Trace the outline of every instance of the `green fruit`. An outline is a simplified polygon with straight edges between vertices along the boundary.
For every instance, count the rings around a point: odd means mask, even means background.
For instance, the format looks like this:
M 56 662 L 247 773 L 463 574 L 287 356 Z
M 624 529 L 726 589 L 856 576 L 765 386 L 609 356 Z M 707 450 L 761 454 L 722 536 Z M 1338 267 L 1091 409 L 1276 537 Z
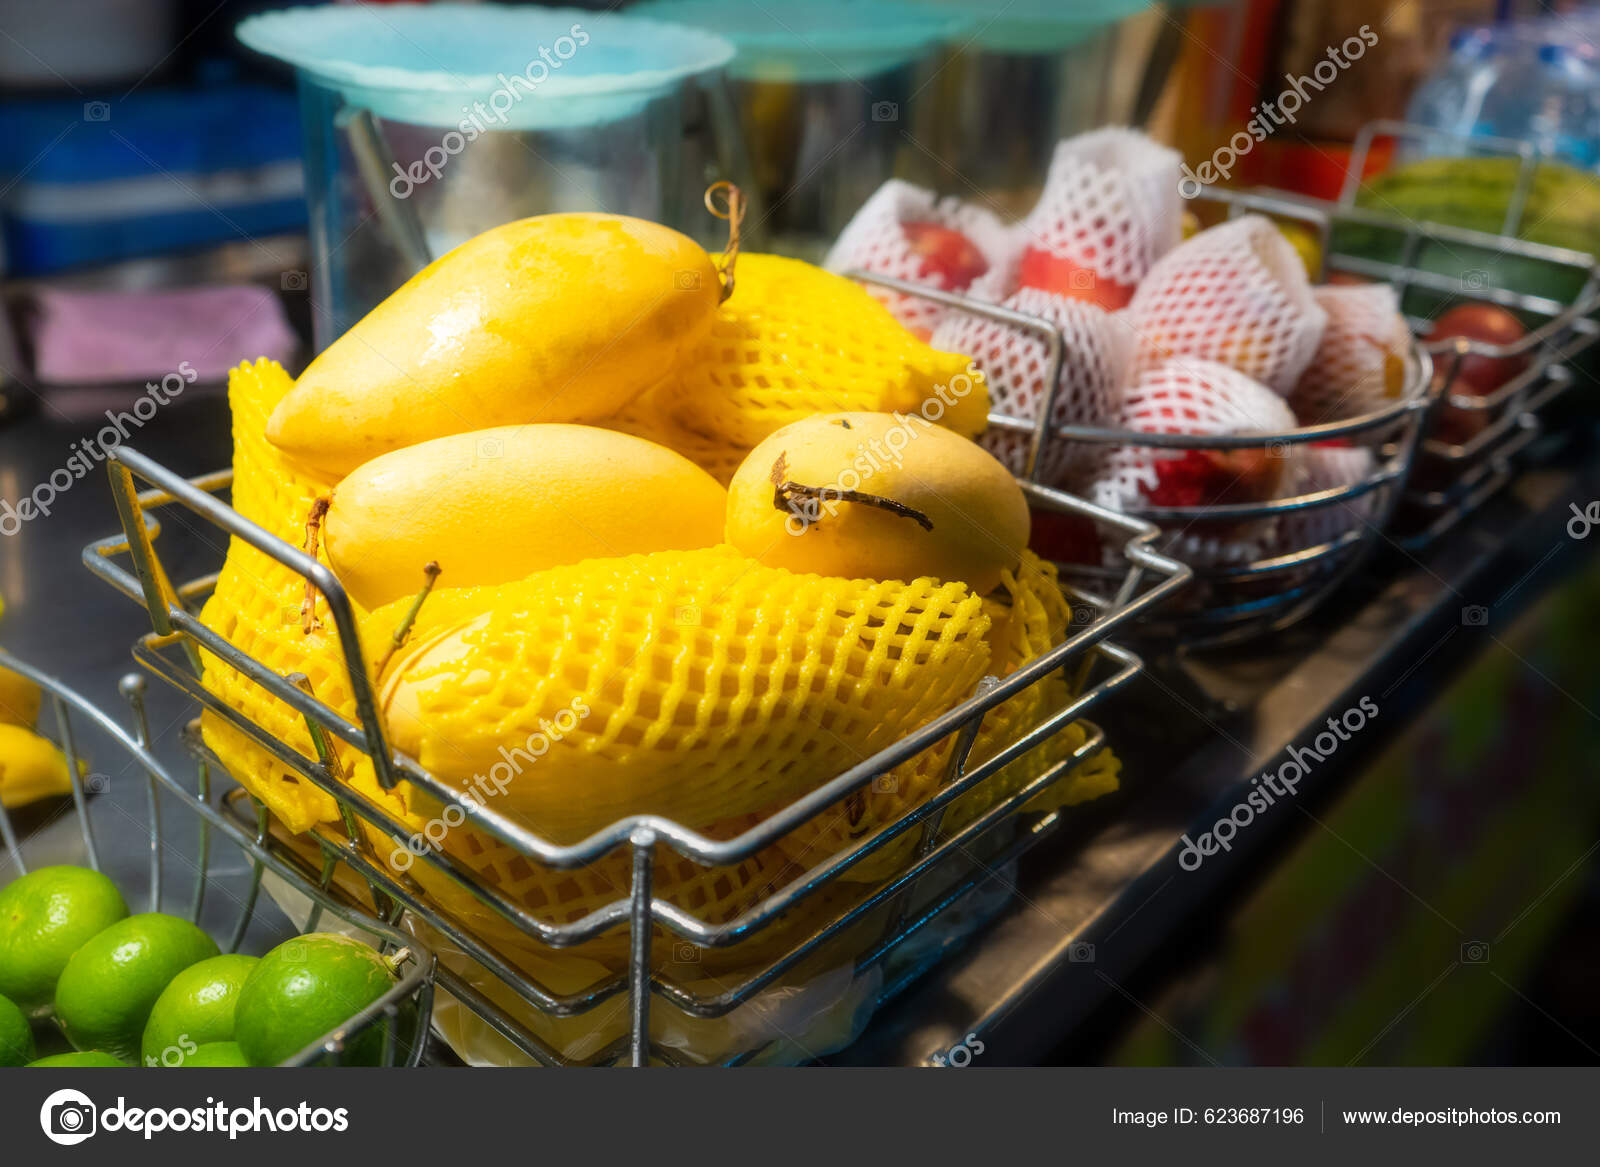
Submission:
M 71 956 L 58 981 L 55 998 L 55 1017 L 71 1042 L 80 1049 L 100 1049 L 131 1060 L 139 1054 L 141 1037 L 153 1007 L 169 982 L 180 972 L 194 964 L 218 955 L 218 946 L 205 932 L 186 920 L 160 913 L 145 913 L 119 921 L 90 939 Z
M 217 1067 L 247 1067 L 250 1063 L 246 1060 L 238 1043 L 231 1041 L 220 1041 L 201 1045 L 183 1061 L 182 1066 L 186 1068 Z
M 4 996 L 0 996 L 0 1066 L 20 1066 L 34 1059 L 37 1053 L 29 1021 L 18 1006 Z
M 114 884 L 101 873 L 75 866 L 53 866 L 38 869 L 0 889 L 0 992 L 26 1012 L 35 1012 L 51 1002 L 58 979 L 72 954 L 84 943 L 111 924 L 128 916 L 128 907 Z
M 1520 159 L 1507 157 L 1437 157 L 1400 166 L 1363 185 L 1355 203 L 1398 224 L 1432 222 L 1500 235 L 1508 208 L 1519 181 Z M 1533 168 L 1518 232 L 1523 240 L 1590 253 L 1600 250 L 1600 178 L 1549 160 Z M 1479 249 L 1453 241 L 1447 244 L 1425 238 L 1413 260 L 1421 270 L 1453 276 L 1477 267 L 1489 272 L 1494 287 L 1537 293 L 1562 300 L 1574 298 L 1587 275 L 1586 269 L 1513 255 L 1496 246 Z M 1389 262 L 1401 261 L 1405 238 L 1396 228 L 1344 222 L 1336 228 L 1329 251 Z M 1408 300 L 1407 311 L 1423 308 L 1433 315 L 1431 308 Z
M 233 1040 L 234 1014 L 239 991 L 258 961 L 255 957 L 231 954 L 200 961 L 178 973 L 160 994 L 150 1012 L 142 1038 L 142 1063 L 147 1067 L 174 1067 L 185 1064 L 198 1046 Z
M 334 934 L 309 934 L 284 943 L 267 954 L 246 981 L 239 997 L 235 1020 L 235 1038 L 252 1066 L 268 1066 L 282 1063 L 378 999 L 395 984 L 395 976 L 375 949 L 350 938 Z M 382 1059 L 383 1027 L 376 1024 L 350 1042 L 338 1061 L 346 1065 L 376 1065 Z
M 127 1068 L 129 1064 L 104 1052 L 94 1051 L 74 1051 L 42 1058 L 29 1063 L 27 1068 Z

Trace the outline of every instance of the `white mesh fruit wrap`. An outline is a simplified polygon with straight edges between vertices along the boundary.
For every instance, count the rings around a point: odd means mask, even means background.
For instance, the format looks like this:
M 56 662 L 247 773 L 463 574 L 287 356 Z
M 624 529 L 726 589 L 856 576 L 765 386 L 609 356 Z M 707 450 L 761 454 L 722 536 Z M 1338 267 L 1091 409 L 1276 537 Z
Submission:
M 1268 219 L 1251 214 L 1198 233 L 1159 260 L 1138 288 L 1126 311 L 1140 338 L 1139 367 L 1151 369 L 1173 356 L 1197 357 L 1227 365 L 1287 396 L 1315 355 L 1328 317 L 1313 294 L 1303 264 L 1292 246 Z
M 1116 418 L 1121 391 L 1132 365 L 1136 336 L 1119 317 L 1095 305 L 1036 289 L 1013 290 L 999 302 L 1005 307 L 1037 318 L 1059 328 L 1063 337 L 1063 353 L 1051 424 L 1110 427 Z M 1048 396 L 1048 348 L 1043 336 L 1003 322 L 956 309 L 937 327 L 931 344 L 936 348 L 969 354 L 984 373 L 990 392 L 991 411 L 1030 422 L 1036 421 Z M 1067 478 L 1082 471 L 1094 454 L 1093 447 L 1049 437 L 1041 451 L 1038 480 L 1049 485 L 1065 485 Z M 991 426 L 978 440 L 1015 474 L 1024 474 L 1032 434 Z
M 1287 554 L 1320 546 L 1333 541 L 1348 531 L 1371 521 L 1380 492 L 1370 492 L 1324 506 L 1289 512 L 1281 516 L 1273 553 Z M 1297 446 L 1294 453 L 1300 471 L 1295 493 L 1306 494 L 1350 486 L 1371 475 L 1377 466 L 1372 450 L 1358 446 Z
M 1095 272 L 1098 276 L 1130 287 L 1140 282 L 1159 258 L 1178 245 L 1181 235 L 1180 154 L 1131 129 L 1108 128 L 1068 138 L 1057 145 L 1038 204 L 1016 228 L 1020 246 L 1035 246 Z
M 1236 370 L 1205 360 L 1176 358 L 1139 375 L 1124 394 L 1116 427 L 1137 432 L 1223 436 L 1284 431 L 1295 427 L 1295 417 L 1281 397 Z M 1088 497 L 1101 505 L 1118 510 L 1172 502 L 1158 493 L 1177 466 L 1193 464 L 1197 456 L 1186 450 L 1117 445 L 1107 447 L 1098 458 Z M 1170 534 L 1162 544 L 1177 556 L 1199 566 L 1239 563 L 1259 557 L 1275 534 L 1275 520 L 1268 518 L 1236 524 L 1190 521 L 1165 524 Z M 1276 477 L 1254 502 L 1291 493 L 1299 475 L 1289 446 L 1268 451 L 1269 458 L 1280 459 Z M 1198 497 L 1177 500 L 1187 505 L 1247 501 L 1243 498 L 1205 493 Z M 1214 482 L 1221 489 L 1238 488 L 1235 479 L 1220 474 Z
M 1399 309 L 1397 293 L 1389 284 L 1316 287 L 1313 294 L 1327 316 L 1327 324 L 1313 359 L 1289 395 L 1290 405 L 1304 424 L 1314 424 L 1351 417 L 1377 410 L 1396 402 L 1404 391 L 1405 359 L 1411 332 Z
M 837 273 L 862 270 L 952 292 L 966 292 L 967 286 L 954 286 L 914 250 L 903 228 L 906 223 L 928 222 L 960 232 L 978 249 L 991 269 L 1005 259 L 1014 243 L 1006 227 L 989 210 L 951 198 L 942 198 L 896 178 L 885 182 L 852 218 L 828 253 L 822 266 Z M 884 304 L 906 328 L 925 340 L 949 310 L 931 301 L 866 284 L 869 291 Z

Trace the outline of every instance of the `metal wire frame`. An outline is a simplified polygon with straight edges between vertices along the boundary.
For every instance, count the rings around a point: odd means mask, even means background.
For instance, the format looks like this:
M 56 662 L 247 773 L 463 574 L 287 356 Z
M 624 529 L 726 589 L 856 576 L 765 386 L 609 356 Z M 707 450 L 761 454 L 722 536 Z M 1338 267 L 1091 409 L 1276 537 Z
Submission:
M 1228 436 L 1153 434 L 1111 428 L 1051 424 L 1067 352 L 1064 333 L 1049 321 L 959 294 L 859 270 L 846 273 L 850 278 L 998 321 L 1039 337 L 1046 344 L 1045 398 L 1032 420 L 990 412 L 990 428 L 1029 434 L 1030 443 L 1020 480 L 1033 502 L 1064 495 L 1039 481 L 1042 450 L 1052 440 L 1184 450 L 1257 449 L 1280 457 L 1291 446 L 1365 434 L 1383 436 L 1382 456 L 1371 473 L 1348 485 L 1261 502 L 1204 506 L 1151 506 L 1128 508 L 1126 514 L 1169 530 L 1197 523 L 1233 523 L 1334 506 L 1375 492 L 1380 500 L 1375 517 L 1328 542 L 1243 564 L 1192 567 L 1196 577 L 1223 598 L 1185 607 L 1183 612 L 1146 616 L 1137 634 L 1148 639 L 1180 639 L 1191 644 L 1215 644 L 1251 638 L 1284 628 L 1306 615 L 1358 567 L 1390 519 L 1421 439 L 1423 419 L 1433 403 L 1428 392 L 1433 370 L 1427 354 L 1415 345 L 1408 354 L 1404 392 L 1396 403 L 1351 419 L 1281 431 Z M 1106 570 L 1095 565 L 1058 564 L 1076 583 L 1106 578 Z M 1264 579 L 1285 581 L 1283 586 L 1268 595 L 1231 594 Z
M 282 1065 L 299 1066 L 327 1060 L 337 1064 L 348 1045 L 375 1026 L 383 1026 L 382 1065 L 417 1065 L 423 1055 L 433 999 L 434 956 L 426 946 L 388 922 L 356 910 L 295 878 L 290 868 L 267 847 L 265 809 L 252 801 L 245 820 L 222 815 L 211 802 L 211 767 L 200 765 L 195 792 L 189 790 L 150 752 L 145 703 L 146 678 L 134 672 L 124 677 L 119 687 L 131 710 L 132 730 L 125 728 L 79 693 L 0 648 L 0 664 L 38 684 L 49 696 L 62 749 L 67 761 L 74 810 L 90 868 L 101 870 L 88 797 L 79 769 L 82 753 L 72 715 L 76 713 L 142 770 L 146 781 L 146 819 L 149 858 L 146 911 L 163 911 L 166 900 L 162 866 L 166 848 L 161 796 L 176 799 L 194 813 L 198 826 L 194 884 L 183 915 L 199 925 L 211 868 L 213 833 L 233 842 L 251 861 L 250 883 L 224 951 L 237 952 L 255 915 L 264 874 L 269 871 L 302 887 L 313 903 L 305 931 L 312 931 L 325 913 L 360 929 L 379 941 L 380 950 L 401 956 L 398 982 L 378 999 L 288 1058 Z M 0 803 L 0 840 L 17 875 L 27 873 L 25 839 L 19 839 L 7 809 Z
M 1406 503 L 1428 517 L 1421 529 L 1400 540 L 1409 547 L 1424 546 L 1448 530 L 1510 480 L 1519 455 L 1538 439 L 1540 412 L 1575 384 L 1566 365 L 1600 340 L 1600 264 L 1590 253 L 1528 242 L 1518 238 L 1537 168 L 1551 158 L 1533 141 L 1472 135 L 1393 120 L 1378 120 L 1362 127 L 1355 140 L 1338 200 L 1330 215 L 1340 222 L 1376 228 L 1404 236 L 1400 264 L 1330 253 L 1326 258 L 1346 271 L 1391 281 L 1403 295 L 1412 286 L 1451 296 L 1470 290 L 1473 299 L 1489 301 L 1543 322 L 1518 341 L 1504 346 L 1456 338 L 1429 345 L 1442 370 L 1443 401 L 1455 409 L 1486 416 L 1487 426 L 1465 443 L 1451 443 L 1429 437 L 1421 453 L 1452 486 L 1443 490 L 1420 488 L 1407 492 Z M 1498 235 L 1402 217 L 1355 206 L 1373 146 L 1380 138 L 1400 142 L 1447 142 L 1461 153 L 1519 158 L 1519 166 Z M 1527 290 L 1490 287 L 1464 289 L 1460 282 L 1415 267 L 1422 245 L 1429 241 L 1570 268 L 1584 278 L 1581 289 L 1569 304 Z M 1468 354 L 1494 358 L 1532 356 L 1527 370 L 1484 397 L 1451 391 L 1462 361 Z M 1413 320 L 1419 333 L 1430 322 Z M 1330 234 L 1325 227 L 1322 235 L 1325 248 Z
M 628 1055 L 636 1065 L 646 1061 L 649 998 L 657 994 L 695 1016 L 723 1016 L 881 902 L 879 896 L 855 908 L 738 986 L 710 998 L 700 997 L 651 970 L 650 940 L 655 926 L 698 946 L 718 948 L 738 944 L 902 834 L 921 825 L 918 863 L 889 885 L 898 891 L 999 824 L 1011 812 L 1099 749 L 1098 731 L 1082 749 L 947 841 L 934 842 L 945 807 L 1072 722 L 1138 674 L 1141 661 L 1105 638 L 1188 583 L 1190 569 L 1150 548 L 1156 528 L 1056 492 L 1041 491 L 1040 505 L 1080 515 L 1121 534 L 1128 568 L 1110 596 L 1085 593 L 1094 619 L 1044 655 L 1010 676 L 981 686 L 977 695 L 731 840 L 716 840 L 657 815 L 628 816 L 574 844 L 559 845 L 471 799 L 388 746 L 365 670 L 353 605 L 328 568 L 248 521 L 214 496 L 231 481 L 226 471 L 189 482 L 125 446 L 111 456 L 108 466 L 124 533 L 92 543 L 83 554 L 89 569 L 146 608 L 154 630 L 134 648 L 138 662 L 192 697 L 339 802 L 340 807 L 403 844 L 410 829 L 339 780 L 325 760 L 305 757 L 217 699 L 199 683 L 199 649 L 213 653 L 326 732 L 369 754 L 380 784 L 411 783 L 529 859 L 553 868 L 575 868 L 627 845 L 634 856 L 631 893 L 569 924 L 555 925 L 534 917 L 445 853 L 428 850 L 421 857 L 531 939 L 554 948 L 576 945 L 622 925 L 631 929 L 627 977 L 565 997 L 547 990 L 430 906 L 407 877 L 396 877 L 353 832 L 319 831 L 316 837 L 328 863 L 344 863 L 395 904 L 420 916 L 535 1008 L 554 1016 L 573 1016 L 626 989 L 634 1015 Z M 199 622 L 194 608 L 216 581 L 212 574 L 174 588 L 153 546 L 159 527 L 153 512 L 177 504 L 307 578 L 322 594 L 340 637 L 358 716 L 351 723 L 304 689 L 249 657 Z M 752 855 L 897 766 L 953 736 L 959 737 L 938 796 L 840 854 L 829 858 L 733 921 L 711 926 L 652 893 L 653 852 L 662 845 L 707 866 L 726 866 Z M 1080 695 L 995 756 L 969 768 L 967 755 L 985 713 L 1073 662 L 1079 664 Z M 438 980 L 508 1037 L 539 1060 L 561 1060 L 511 1017 L 441 967 Z M 132 559 L 132 574 L 116 561 L 125 553 Z M 1090 671 L 1107 665 L 1111 675 L 1094 679 Z M 134 476 L 154 488 L 141 494 Z

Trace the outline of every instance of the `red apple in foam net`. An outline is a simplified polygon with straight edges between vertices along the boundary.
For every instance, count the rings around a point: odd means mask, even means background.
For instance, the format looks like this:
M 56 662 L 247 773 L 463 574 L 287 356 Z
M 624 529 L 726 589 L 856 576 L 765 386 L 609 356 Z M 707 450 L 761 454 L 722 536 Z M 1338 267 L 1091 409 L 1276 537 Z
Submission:
M 912 251 L 921 261 L 922 276 L 948 291 L 963 291 L 989 270 L 988 262 L 976 244 L 960 231 L 937 223 L 922 221 L 901 223 L 901 228 Z
M 1174 458 L 1165 458 L 1155 463 L 1156 485 L 1144 493 L 1152 504 L 1162 506 L 1193 506 L 1261 502 L 1275 497 L 1282 478 L 1284 459 L 1263 448 L 1243 448 L 1226 450 L 1188 450 Z
M 1018 272 L 1018 286 L 1046 291 L 1071 299 L 1094 303 L 1110 312 L 1126 306 L 1132 298 L 1134 287 L 1100 276 L 1092 269 L 1042 248 L 1028 247 L 1022 252 Z

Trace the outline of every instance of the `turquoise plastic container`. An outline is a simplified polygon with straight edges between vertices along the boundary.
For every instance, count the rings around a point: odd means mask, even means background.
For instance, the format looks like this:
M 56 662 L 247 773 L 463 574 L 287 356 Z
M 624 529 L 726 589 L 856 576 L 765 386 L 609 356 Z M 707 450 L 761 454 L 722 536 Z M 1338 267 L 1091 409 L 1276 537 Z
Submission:
M 629 12 L 696 27 L 726 37 L 737 49 L 729 68 L 730 86 L 755 173 L 773 250 L 817 259 L 857 209 L 884 180 L 905 169 L 926 130 L 934 90 L 929 86 L 942 45 L 965 34 L 971 16 L 957 11 L 940 11 L 899 0 L 794 0 L 754 3 L 749 0 L 649 0 Z
M 708 244 L 721 244 L 726 227 L 703 210 L 705 186 L 720 179 L 750 183 L 722 72 L 735 53 L 729 41 L 699 29 L 579 9 L 438 4 L 302 7 L 252 16 L 236 30 L 243 44 L 295 66 L 299 84 L 312 244 L 316 343 L 322 349 L 427 262 L 486 228 L 529 215 L 568 210 L 623 212 L 669 224 Z
M 926 140 L 935 163 L 907 174 L 947 193 L 980 198 L 999 209 L 1020 215 L 1030 208 L 1040 189 L 1057 140 L 1105 124 L 1112 115 L 1105 101 L 1121 24 L 1152 6 L 1145 0 L 913 0 L 928 11 L 959 14 L 971 22 L 969 34 L 949 42 L 937 76 L 937 113 Z

